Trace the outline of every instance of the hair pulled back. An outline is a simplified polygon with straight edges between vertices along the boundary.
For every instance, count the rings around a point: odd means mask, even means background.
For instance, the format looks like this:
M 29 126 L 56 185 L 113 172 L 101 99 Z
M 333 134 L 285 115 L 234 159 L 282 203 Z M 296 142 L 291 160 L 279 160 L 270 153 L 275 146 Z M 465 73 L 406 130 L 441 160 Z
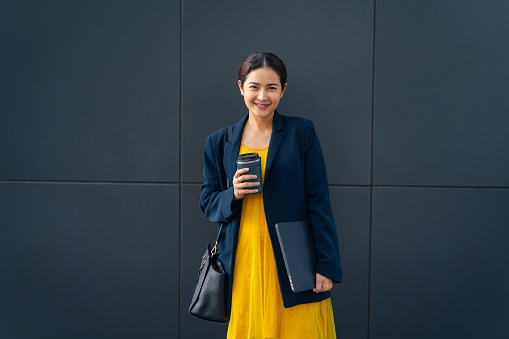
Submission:
M 267 68 L 271 69 L 277 73 L 279 77 L 282 88 L 286 82 L 287 76 L 286 68 L 283 62 L 279 57 L 272 53 L 268 52 L 256 52 L 249 55 L 243 62 L 240 67 L 239 72 L 238 79 L 241 83 L 242 88 L 246 79 L 249 73 L 254 70 L 261 68 Z

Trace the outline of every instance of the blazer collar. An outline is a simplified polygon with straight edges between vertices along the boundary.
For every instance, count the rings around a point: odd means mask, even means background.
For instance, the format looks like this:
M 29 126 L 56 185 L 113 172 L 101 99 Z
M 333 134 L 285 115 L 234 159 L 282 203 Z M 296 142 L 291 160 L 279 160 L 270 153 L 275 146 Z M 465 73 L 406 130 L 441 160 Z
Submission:
M 265 184 L 270 176 L 270 172 L 273 166 L 277 153 L 284 138 L 285 134 L 283 123 L 283 117 L 275 110 L 271 138 L 270 140 L 265 171 L 265 177 L 264 182 Z
M 225 142 L 225 146 L 223 162 L 228 179 L 231 182 L 236 171 L 236 159 L 239 153 L 240 149 L 243 130 L 250 114 L 246 114 L 238 123 L 233 126 L 232 136 Z M 268 178 L 276 156 L 285 134 L 284 129 L 283 118 L 276 110 L 274 114 L 271 138 L 270 140 L 265 171 L 265 178 L 264 182 L 266 182 Z

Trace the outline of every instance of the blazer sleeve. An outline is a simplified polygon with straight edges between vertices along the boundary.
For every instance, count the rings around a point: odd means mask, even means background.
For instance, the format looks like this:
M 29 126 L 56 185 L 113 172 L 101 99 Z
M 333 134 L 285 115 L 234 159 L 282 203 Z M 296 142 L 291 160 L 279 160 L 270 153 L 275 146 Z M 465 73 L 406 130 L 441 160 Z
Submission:
M 227 188 L 225 184 L 226 180 L 226 176 L 222 161 L 222 157 L 218 157 L 217 148 L 219 144 L 219 140 L 208 136 L 204 151 L 204 169 L 203 171 L 204 181 L 201 187 L 200 208 L 211 221 L 217 223 L 224 222 L 228 222 L 230 218 L 234 215 L 241 205 L 238 200 L 232 204 L 233 198 L 233 188 Z M 213 151 L 216 147 L 216 152 Z
M 313 227 L 315 245 L 317 252 L 317 265 L 316 272 L 337 282 L 341 282 L 343 278 L 343 273 L 340 261 L 339 247 L 335 222 L 332 213 L 330 202 L 325 162 L 318 138 L 312 122 L 311 121 L 306 131 L 306 146 L 304 163 L 305 169 L 305 178 L 306 200 L 309 217 Z

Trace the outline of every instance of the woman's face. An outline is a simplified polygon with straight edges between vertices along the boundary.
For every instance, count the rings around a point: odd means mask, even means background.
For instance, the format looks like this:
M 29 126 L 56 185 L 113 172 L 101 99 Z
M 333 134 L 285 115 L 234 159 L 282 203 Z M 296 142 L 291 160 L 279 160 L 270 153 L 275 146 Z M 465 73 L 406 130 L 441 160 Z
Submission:
M 241 84 L 239 79 L 239 86 L 241 93 L 244 97 L 245 103 L 249 110 L 250 114 L 260 118 L 263 118 L 272 116 L 279 103 L 287 84 L 281 85 L 279 77 L 277 73 L 271 69 L 267 68 L 260 68 L 249 72 L 242 88 Z

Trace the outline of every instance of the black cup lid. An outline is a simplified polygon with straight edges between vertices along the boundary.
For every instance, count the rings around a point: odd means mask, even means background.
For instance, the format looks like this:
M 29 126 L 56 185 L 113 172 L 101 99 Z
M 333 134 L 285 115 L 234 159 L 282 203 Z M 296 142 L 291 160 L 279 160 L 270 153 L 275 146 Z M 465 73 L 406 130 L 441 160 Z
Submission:
M 259 154 L 257 153 L 245 153 L 247 154 L 242 154 L 237 157 L 237 161 L 245 162 L 249 162 L 259 160 L 260 158 Z

